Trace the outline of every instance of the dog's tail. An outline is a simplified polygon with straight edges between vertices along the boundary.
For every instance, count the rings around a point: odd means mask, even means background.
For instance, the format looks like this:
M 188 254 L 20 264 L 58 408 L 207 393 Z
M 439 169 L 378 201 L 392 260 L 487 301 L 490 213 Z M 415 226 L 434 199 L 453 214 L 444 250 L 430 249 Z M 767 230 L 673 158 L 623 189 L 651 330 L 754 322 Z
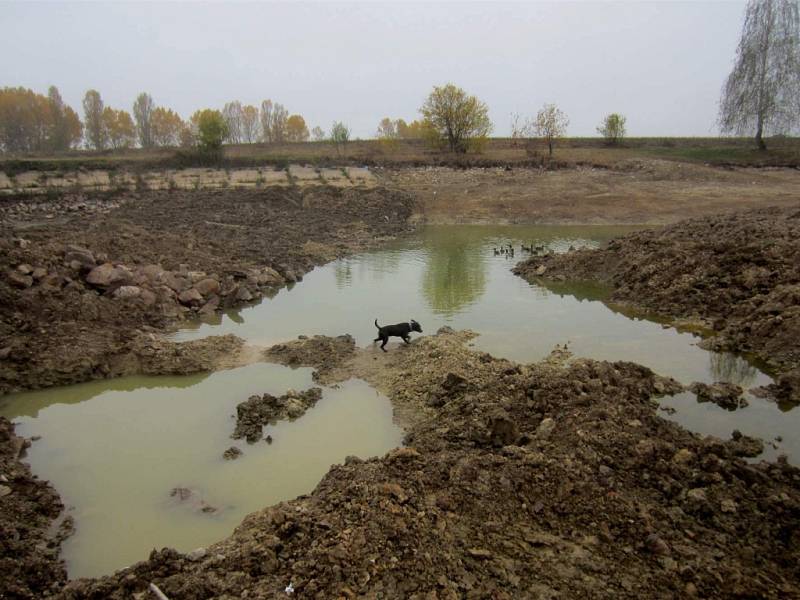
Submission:
M 379 329 L 380 329 L 380 327 L 377 322 L 377 318 L 376 317 L 374 324 L 375 322 L 375 327 Z

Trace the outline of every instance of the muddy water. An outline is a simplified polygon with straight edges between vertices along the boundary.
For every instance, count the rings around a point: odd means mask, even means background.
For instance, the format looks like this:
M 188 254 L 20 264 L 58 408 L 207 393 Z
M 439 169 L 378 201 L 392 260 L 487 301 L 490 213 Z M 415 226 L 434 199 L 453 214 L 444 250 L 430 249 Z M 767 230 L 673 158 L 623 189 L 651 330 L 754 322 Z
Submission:
M 416 319 L 429 334 L 443 325 L 472 329 L 480 334 L 474 346 L 493 354 L 524 362 L 535 361 L 547 355 L 556 344 L 567 344 L 575 355 L 600 359 L 636 361 L 684 383 L 730 381 L 748 389 L 771 383 L 771 378 L 753 363 L 732 353 L 711 353 L 698 347 L 699 337 L 690 332 L 666 328 L 656 319 L 605 303 L 608 291 L 591 284 L 562 284 L 546 287 L 529 283 L 509 272 L 512 265 L 524 257 L 519 245 L 540 245 L 559 253 L 571 247 L 594 247 L 633 229 L 629 227 L 583 226 L 568 227 L 494 226 L 429 226 L 414 238 L 375 252 L 343 259 L 309 273 L 299 285 L 253 307 L 233 311 L 181 332 L 176 339 L 192 339 L 212 334 L 233 333 L 257 343 L 270 344 L 306 333 L 335 335 L 346 332 L 355 336 L 360 346 L 371 344 L 375 332 L 373 321 L 377 316 L 380 324 Z M 794 463 L 800 461 L 800 442 L 794 433 L 800 428 L 800 410 L 791 410 L 748 394 L 749 407 L 731 412 L 712 404 L 699 404 L 693 394 L 687 393 L 663 400 L 664 407 L 676 408 L 675 415 L 664 414 L 694 431 L 728 438 L 734 429 L 764 439 L 766 459 L 785 452 Z M 494 249 L 511 242 L 515 249 L 515 258 L 494 255 Z M 784 441 L 772 442 L 779 435 Z
M 247 513 L 312 490 L 333 463 L 342 462 L 347 455 L 375 456 L 401 444 L 402 432 L 393 422 L 389 401 L 361 381 L 352 380 L 335 389 L 325 388 L 322 399 L 299 420 L 264 428 L 274 441 L 253 444 L 231 439 L 236 404 L 254 393 L 282 394 L 290 387 L 298 390 L 313 386 L 309 369 L 293 370 L 275 365 L 259 364 L 206 376 L 172 377 L 131 377 L 109 382 L 93 382 L 50 391 L 21 394 L 2 400 L 0 414 L 16 419 L 19 434 L 43 436 L 28 450 L 28 459 L 36 474 L 54 483 L 76 522 L 76 532 L 62 546 L 71 578 L 104 574 L 145 558 L 151 549 L 171 546 L 186 552 L 228 536 Z M 224 461 L 222 453 L 233 444 L 245 453 L 235 461 Z M 186 488 L 184 501 L 170 494 L 174 488 Z
M 246 513 L 312 490 L 331 463 L 340 462 L 348 455 L 375 456 L 401 443 L 401 432 L 392 422 L 389 401 L 360 381 L 349 381 L 338 389 L 325 388 L 322 400 L 297 421 L 268 428 L 274 444 L 235 442 L 246 453 L 236 461 L 223 461 L 222 452 L 232 445 L 235 405 L 253 394 L 311 387 L 310 370 L 260 364 L 207 376 L 128 378 L 0 398 L 0 413 L 16 420 L 22 436 L 43 436 L 30 449 L 28 458 L 36 474 L 53 482 L 76 520 L 76 534 L 63 546 L 71 577 L 102 574 L 141 559 L 154 547 L 170 546 L 187 551 L 227 536 Z M 740 356 L 707 352 L 698 347 L 699 338 L 604 303 L 607 291 L 591 285 L 538 286 L 514 276 L 509 270 L 522 256 L 519 245 L 533 243 L 560 252 L 572 246 L 595 246 L 631 229 L 606 227 L 528 227 L 452 226 L 426 228 L 418 235 L 378 251 L 337 261 L 308 274 L 302 282 L 259 304 L 190 326 L 174 336 L 180 340 L 230 332 L 258 344 L 269 344 L 307 334 L 353 334 L 362 347 L 372 343 L 376 316 L 381 324 L 416 318 L 428 335 L 444 325 L 477 331 L 476 348 L 526 363 L 546 356 L 556 344 L 568 344 L 574 354 L 602 359 L 636 361 L 683 382 L 733 381 L 748 389 L 768 383 L 771 378 Z M 694 431 L 726 437 L 735 429 L 768 441 L 783 436 L 776 449 L 767 444 L 766 458 L 785 452 L 796 463 L 800 457 L 800 445 L 793 434 L 800 425 L 800 411 L 782 411 L 777 405 L 748 395 L 749 407 L 731 413 L 711 404 L 699 404 L 691 393 L 661 401 L 677 411 L 671 417 Z M 514 259 L 494 255 L 493 249 L 511 242 L 517 251 Z M 169 492 L 178 487 L 192 490 L 189 500 L 179 503 Z M 201 511 L 205 505 L 219 509 L 211 513 Z

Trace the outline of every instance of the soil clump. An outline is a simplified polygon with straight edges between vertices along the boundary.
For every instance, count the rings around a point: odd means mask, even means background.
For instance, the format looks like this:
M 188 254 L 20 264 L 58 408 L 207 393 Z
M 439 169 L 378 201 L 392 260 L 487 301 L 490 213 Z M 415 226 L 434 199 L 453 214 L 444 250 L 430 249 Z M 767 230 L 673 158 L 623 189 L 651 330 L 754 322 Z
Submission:
M 170 549 L 154 550 L 149 559 L 108 577 L 70 582 L 58 598 L 128 598 L 155 583 L 169 597 L 193 599 L 212 597 L 276 598 L 285 596 L 288 587 L 297 598 L 576 598 L 792 597 L 800 594 L 800 471 L 785 462 L 750 464 L 739 458 L 735 442 L 693 434 L 657 416 L 656 395 L 680 390 L 682 386 L 634 363 L 573 359 L 561 349 L 539 363 L 523 365 L 469 349 L 465 344 L 472 334 L 444 330 L 386 354 L 372 348 L 357 351 L 327 374 L 330 382 L 360 374 L 399 404 L 413 405 L 420 417 L 408 427 L 407 445 L 372 460 L 353 457 L 333 467 L 311 494 L 250 514 L 229 538 L 191 556 Z M 318 346 L 320 341 L 301 340 L 292 343 Z
M 180 321 L 248 304 L 294 283 L 315 266 L 406 232 L 414 204 L 409 194 L 381 189 L 340 189 L 318 186 L 306 189 L 169 191 L 100 196 L 76 203 L 84 209 L 73 211 L 61 210 L 67 200 L 48 202 L 28 197 L 3 197 L 0 205 L 0 394 L 128 374 L 118 364 L 140 360 L 136 345 L 141 333 L 169 333 Z
M 782 208 L 773 207 L 684 221 L 661 229 L 642 231 L 613 240 L 604 249 L 583 249 L 559 255 L 532 257 L 516 266 L 514 272 L 532 281 L 596 280 L 613 286 L 610 301 L 698 324 L 714 335 L 703 343 L 708 348 L 756 354 L 778 372 L 777 382 L 769 390 L 778 401 L 800 403 L 800 232 L 800 205 Z
M 299 418 L 322 398 L 322 389 L 316 387 L 300 392 L 290 390 L 279 398 L 266 393 L 262 396 L 256 395 L 251 396 L 248 400 L 237 405 L 237 417 L 235 430 L 231 437 L 235 439 L 245 439 L 250 445 L 261 439 L 263 427 L 281 420 L 295 420 Z

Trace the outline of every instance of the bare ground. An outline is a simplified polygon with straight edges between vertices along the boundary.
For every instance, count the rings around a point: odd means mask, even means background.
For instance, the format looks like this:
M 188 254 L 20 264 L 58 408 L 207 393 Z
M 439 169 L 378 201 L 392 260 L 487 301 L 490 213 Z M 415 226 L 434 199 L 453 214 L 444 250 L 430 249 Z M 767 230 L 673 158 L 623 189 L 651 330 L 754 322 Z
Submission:
M 632 159 L 615 163 L 609 168 L 584 167 L 548 171 L 528 168 L 455 169 L 440 167 L 388 169 L 379 173 L 385 183 L 416 194 L 428 223 L 630 224 L 667 224 L 689 217 L 723 214 L 752 207 L 767 205 L 787 206 L 796 203 L 800 180 L 800 169 L 719 168 L 695 164 L 649 159 Z

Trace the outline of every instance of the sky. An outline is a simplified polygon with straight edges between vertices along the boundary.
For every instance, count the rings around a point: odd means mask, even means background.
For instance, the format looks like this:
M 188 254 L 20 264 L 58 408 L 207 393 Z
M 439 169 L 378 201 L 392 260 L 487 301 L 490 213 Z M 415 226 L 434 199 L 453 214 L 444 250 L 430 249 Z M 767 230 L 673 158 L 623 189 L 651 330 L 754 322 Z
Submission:
M 23 86 L 45 94 L 49 85 L 57 85 L 65 101 L 82 114 L 81 101 L 87 89 L 98 89 L 106 105 L 129 110 L 140 91 L 151 93 L 157 105 L 174 109 L 185 118 L 199 108 L 220 108 L 231 99 L 258 106 L 267 97 L 304 117 L 310 129 L 317 124 L 327 131 L 336 119 L 348 124 L 354 137 L 372 138 L 382 117 L 413 119 L 433 86 L 452 82 L 488 104 L 496 137 L 509 135 L 512 112 L 531 117 L 546 103 L 556 103 L 569 117 L 568 136 L 593 136 L 603 116 L 614 111 L 626 116 L 629 136 L 715 136 L 715 124 L 721 87 L 733 64 L 745 6 L 744 1 L 636 2 L 410 3 L 241 3 L 11 2 L 0 0 L 0 18 L 4 24 L 0 44 L 0 86 Z

